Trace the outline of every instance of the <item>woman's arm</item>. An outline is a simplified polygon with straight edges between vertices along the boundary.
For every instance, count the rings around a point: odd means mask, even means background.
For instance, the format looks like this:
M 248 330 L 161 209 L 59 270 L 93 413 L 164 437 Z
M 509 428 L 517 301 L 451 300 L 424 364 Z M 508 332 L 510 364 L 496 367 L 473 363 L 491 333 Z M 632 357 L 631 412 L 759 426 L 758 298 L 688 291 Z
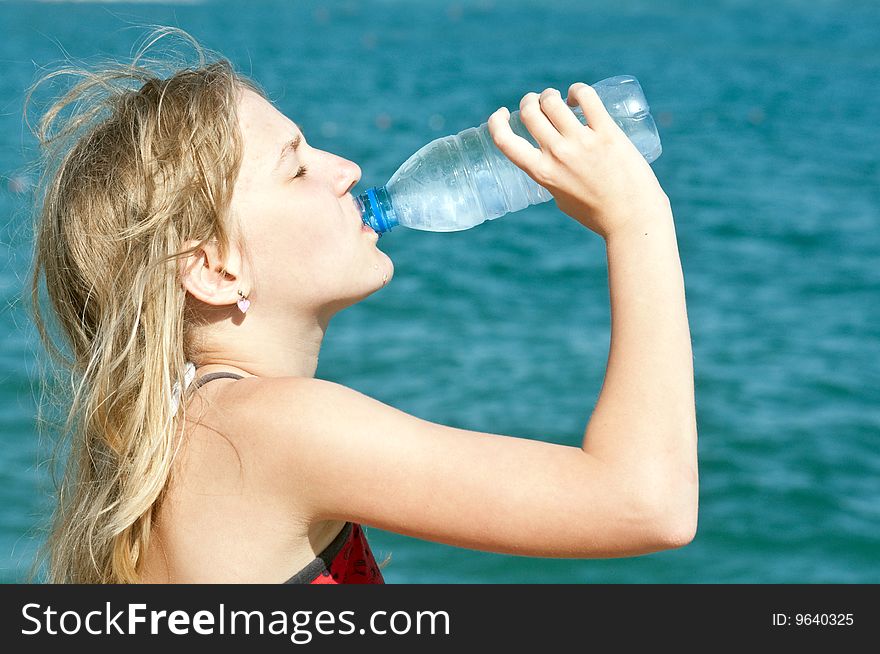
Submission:
M 635 555 L 683 545 L 691 541 L 696 529 L 698 489 L 692 363 L 682 278 L 670 205 L 649 166 L 613 122 L 590 87 L 573 85 L 568 98 L 582 105 L 590 127 L 580 125 L 556 93 L 528 94 L 521 105 L 523 122 L 539 142 L 540 150 L 512 133 L 501 109 L 489 121 L 498 148 L 552 192 L 562 210 L 606 238 L 612 315 L 611 344 L 605 380 L 580 448 L 448 427 L 414 417 L 338 384 L 305 378 L 250 378 L 235 383 L 240 410 L 232 411 L 222 430 L 233 438 L 244 466 L 252 468 L 242 479 L 258 480 L 254 493 L 282 492 L 306 520 L 349 519 L 415 537 L 481 550 L 539 556 L 604 557 Z
M 682 275 L 671 212 L 662 209 L 648 223 L 632 231 L 614 233 L 606 241 L 611 305 L 611 345 L 603 387 L 585 433 L 583 450 L 600 460 L 616 465 L 638 478 L 651 481 L 643 486 L 645 502 L 652 503 L 681 536 L 690 540 L 696 528 L 698 499 L 697 433 L 695 415 L 692 356 Z
M 643 485 L 645 501 L 653 503 L 684 536 L 696 530 L 698 498 L 697 443 L 692 356 L 682 273 L 670 203 L 648 164 L 607 113 L 594 89 L 578 82 L 569 89 L 568 104 L 580 104 L 589 123 L 584 128 L 553 89 L 523 97 L 521 119 L 540 144 L 540 151 L 511 132 L 502 109 L 489 120 L 497 146 L 537 181 L 551 190 L 561 210 L 606 239 L 612 324 L 610 352 L 602 391 L 585 433 L 583 450 L 599 459 L 620 465 L 625 474 L 654 481 Z
M 229 464 L 232 476 L 239 462 L 244 468 L 241 491 L 257 497 L 287 497 L 292 513 L 309 523 L 322 520 L 352 520 L 413 537 L 486 551 L 548 557 L 610 557 L 642 554 L 687 544 L 692 539 L 691 506 L 684 516 L 672 514 L 668 507 L 684 505 L 690 489 L 671 483 L 677 471 L 601 459 L 579 448 L 516 437 L 458 429 L 420 419 L 341 385 L 312 378 L 248 378 L 234 383 L 241 409 L 232 412 L 221 428 L 236 446 L 237 456 Z M 618 434 L 623 447 L 636 446 L 624 434 Z M 665 483 L 658 483 L 657 474 L 666 475 Z

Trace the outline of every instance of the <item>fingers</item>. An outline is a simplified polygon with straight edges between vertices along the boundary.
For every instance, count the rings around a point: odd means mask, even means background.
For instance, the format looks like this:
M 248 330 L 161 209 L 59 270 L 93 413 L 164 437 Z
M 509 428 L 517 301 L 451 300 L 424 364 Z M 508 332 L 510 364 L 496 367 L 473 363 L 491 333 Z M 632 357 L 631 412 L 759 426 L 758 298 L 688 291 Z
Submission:
M 549 88 L 541 93 L 538 100 L 541 109 L 544 114 L 559 133 L 566 137 L 571 136 L 580 132 L 584 129 L 583 125 L 577 118 L 563 100 L 559 91 L 555 89 Z
M 542 149 L 550 147 L 554 142 L 560 138 L 560 133 L 544 113 L 541 101 L 544 94 L 540 96 L 535 92 L 525 94 L 520 103 L 520 120 Z
M 606 109 L 594 88 L 581 82 L 571 84 L 568 94 L 567 104 L 571 106 L 580 105 L 589 127 L 595 130 L 601 130 L 610 128 L 616 125 Z
M 489 119 L 489 131 L 496 145 L 513 163 L 536 179 L 545 177 L 547 166 L 542 164 L 542 155 L 548 154 L 548 160 L 567 161 L 573 152 L 572 144 L 586 144 L 591 142 L 593 130 L 616 129 L 616 124 L 608 113 L 594 88 L 582 83 L 577 83 L 570 86 L 567 102 L 563 102 L 560 92 L 551 88 L 546 89 L 540 94 L 528 93 L 521 100 L 519 117 L 522 124 L 539 147 L 535 148 L 530 140 L 519 135 L 525 133 L 518 128 L 515 133 L 510 125 L 510 112 L 505 108 L 498 109 Z M 585 127 L 570 109 L 576 104 L 580 105 L 589 125 Z
M 541 152 L 526 139 L 514 133 L 509 124 L 510 114 L 506 107 L 502 107 L 493 113 L 488 120 L 489 131 L 495 144 L 501 152 L 517 166 L 531 175 L 541 158 Z

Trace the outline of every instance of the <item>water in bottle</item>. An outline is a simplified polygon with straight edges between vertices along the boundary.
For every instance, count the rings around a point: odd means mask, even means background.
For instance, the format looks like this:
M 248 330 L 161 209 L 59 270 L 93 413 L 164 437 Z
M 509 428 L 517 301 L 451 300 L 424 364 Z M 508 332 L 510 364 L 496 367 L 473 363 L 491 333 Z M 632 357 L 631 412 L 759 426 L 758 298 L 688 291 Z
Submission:
M 463 230 L 530 205 L 551 200 L 551 194 L 510 161 L 495 145 L 488 130 L 487 122 L 478 127 L 466 129 L 457 134 L 436 139 L 424 146 L 404 162 L 384 186 L 370 188 L 356 198 L 364 222 L 380 234 L 400 225 L 416 229 L 441 232 Z M 623 75 L 606 79 L 592 85 L 611 116 L 650 164 L 662 153 L 659 136 L 646 99 L 638 82 L 633 76 Z M 523 125 L 518 111 L 511 113 L 509 124 L 513 131 L 536 145 L 535 140 Z M 586 122 L 579 106 L 571 109 L 582 123 Z

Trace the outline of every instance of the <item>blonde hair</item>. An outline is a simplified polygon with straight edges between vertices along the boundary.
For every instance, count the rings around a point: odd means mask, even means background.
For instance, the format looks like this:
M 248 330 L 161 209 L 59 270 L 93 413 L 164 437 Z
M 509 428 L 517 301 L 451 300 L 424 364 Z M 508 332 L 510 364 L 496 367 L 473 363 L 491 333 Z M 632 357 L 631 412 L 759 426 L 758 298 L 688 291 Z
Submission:
M 188 339 L 190 322 L 178 273 L 179 260 L 197 251 L 198 247 L 180 250 L 185 240 L 216 241 L 223 257 L 238 232 L 229 214 L 230 197 L 240 165 L 242 147 L 237 118 L 237 96 L 244 87 L 266 96 L 254 83 L 235 72 L 227 60 L 209 55 L 191 36 L 177 29 L 161 28 L 151 33 L 130 64 L 112 64 L 97 70 L 68 66 L 44 76 L 29 90 L 28 105 L 36 89 L 50 80 L 74 78 L 74 85 L 43 114 L 36 131 L 42 147 L 45 170 L 39 188 L 31 288 L 32 311 L 41 339 L 57 366 L 58 382 L 53 393 L 66 412 L 59 439 L 69 448 L 62 478 L 56 482 L 57 502 L 45 546 L 37 561 L 48 563 L 47 580 L 54 583 L 135 583 L 150 539 L 151 527 L 171 474 L 180 423 L 185 420 L 185 401 L 176 416 L 169 403 L 175 383 L 183 385 L 185 364 L 194 354 Z M 145 55 L 160 39 L 171 37 L 196 51 L 197 62 L 182 67 L 177 61 L 165 77 L 159 71 L 169 61 L 147 62 Z M 50 309 L 39 306 L 42 279 Z M 61 338 L 51 335 L 51 317 L 55 317 Z

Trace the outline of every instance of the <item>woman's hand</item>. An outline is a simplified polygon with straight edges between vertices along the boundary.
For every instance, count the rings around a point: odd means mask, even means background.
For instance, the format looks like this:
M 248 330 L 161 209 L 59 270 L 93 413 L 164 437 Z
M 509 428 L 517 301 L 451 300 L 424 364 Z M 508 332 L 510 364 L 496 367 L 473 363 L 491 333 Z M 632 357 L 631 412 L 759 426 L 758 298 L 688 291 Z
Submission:
M 587 84 L 575 83 L 569 89 L 567 101 L 569 105 L 579 104 L 588 122 L 588 126 L 582 125 L 555 89 L 547 89 L 540 94 L 530 93 L 524 96 L 520 104 L 520 119 L 541 148 L 536 148 L 527 140 L 514 133 L 509 124 L 510 111 L 502 107 L 488 119 L 489 130 L 496 145 L 513 163 L 525 171 L 530 177 L 550 191 L 561 210 L 604 238 L 622 231 L 640 229 L 660 212 L 670 214 L 669 201 L 649 165 L 608 113 L 595 90 Z

